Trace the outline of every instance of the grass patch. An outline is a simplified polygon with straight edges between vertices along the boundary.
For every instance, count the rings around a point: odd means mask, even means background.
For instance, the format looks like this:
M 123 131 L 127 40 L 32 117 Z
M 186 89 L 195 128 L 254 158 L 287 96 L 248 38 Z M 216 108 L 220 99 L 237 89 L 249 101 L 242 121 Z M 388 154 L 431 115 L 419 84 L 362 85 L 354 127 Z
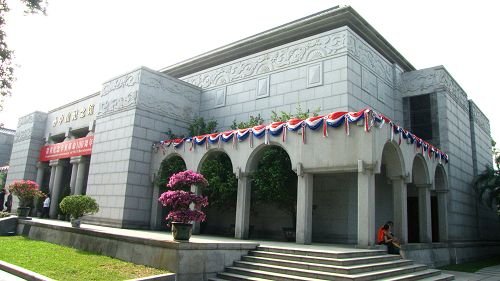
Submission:
M 441 267 L 438 269 L 464 272 L 473 273 L 483 268 L 491 266 L 499 265 L 500 263 L 500 257 L 495 257 L 491 258 L 477 261 L 460 264 L 450 265 Z
M 168 271 L 153 268 L 122 261 L 117 259 L 50 243 L 41 241 L 33 240 L 20 236 L 14 236 L 12 237 L 0 237 L 0 260 L 8 262 L 57 280 L 121 280 L 137 278 L 160 274 L 168 273 Z

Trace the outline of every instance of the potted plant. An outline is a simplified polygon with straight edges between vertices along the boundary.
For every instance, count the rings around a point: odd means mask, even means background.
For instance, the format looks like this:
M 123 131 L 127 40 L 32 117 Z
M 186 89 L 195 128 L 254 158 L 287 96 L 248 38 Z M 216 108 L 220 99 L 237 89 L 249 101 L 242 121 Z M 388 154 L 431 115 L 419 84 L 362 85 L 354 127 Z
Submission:
M 206 187 L 208 184 L 207 180 L 202 175 L 189 170 L 177 173 L 171 176 L 167 185 L 167 188 L 172 189 L 162 193 L 159 199 L 163 206 L 169 206 L 171 209 L 166 218 L 166 220 L 171 222 L 173 238 L 178 241 L 189 241 L 192 231 L 192 222 L 197 222 L 204 221 L 206 217 L 201 208 L 208 206 L 208 198 L 194 193 L 190 191 L 181 190 L 195 185 L 201 187 Z
M 62 212 L 71 216 L 71 223 L 73 227 L 80 227 L 81 217 L 87 214 L 94 214 L 99 211 L 99 207 L 96 201 L 92 198 L 86 195 L 71 195 L 66 197 L 61 201 L 60 206 Z
M 19 218 L 26 218 L 30 211 L 30 207 L 28 206 L 32 204 L 34 198 L 44 197 L 44 194 L 40 190 L 38 185 L 36 182 L 29 180 L 17 180 L 9 185 L 9 192 L 14 195 L 18 197 L 19 201 L 19 206 L 17 212 Z

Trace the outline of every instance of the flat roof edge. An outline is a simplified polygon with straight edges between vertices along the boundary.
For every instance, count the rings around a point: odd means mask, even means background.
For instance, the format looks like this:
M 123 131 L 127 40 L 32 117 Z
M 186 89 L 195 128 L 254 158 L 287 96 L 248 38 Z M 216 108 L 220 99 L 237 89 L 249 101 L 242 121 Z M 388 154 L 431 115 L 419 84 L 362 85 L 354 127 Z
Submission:
M 344 26 L 348 26 L 391 62 L 399 65 L 406 71 L 416 70 L 406 59 L 365 20 L 350 6 L 341 7 L 336 6 L 331 8 L 254 35 L 178 63 L 159 70 L 159 71 L 177 78 L 181 77 L 241 58 L 250 55 L 311 36 L 337 28 Z

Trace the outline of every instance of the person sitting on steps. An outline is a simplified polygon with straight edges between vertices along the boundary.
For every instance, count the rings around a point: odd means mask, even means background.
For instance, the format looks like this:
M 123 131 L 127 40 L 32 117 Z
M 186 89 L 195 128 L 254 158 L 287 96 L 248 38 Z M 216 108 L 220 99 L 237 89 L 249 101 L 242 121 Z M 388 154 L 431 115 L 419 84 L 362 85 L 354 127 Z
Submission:
M 398 239 L 394 237 L 390 231 L 389 221 L 389 223 L 384 224 L 378 231 L 377 240 L 378 244 L 382 245 L 382 244 L 387 246 L 388 252 L 390 254 L 395 254 L 399 255 L 400 253 L 400 247 Z

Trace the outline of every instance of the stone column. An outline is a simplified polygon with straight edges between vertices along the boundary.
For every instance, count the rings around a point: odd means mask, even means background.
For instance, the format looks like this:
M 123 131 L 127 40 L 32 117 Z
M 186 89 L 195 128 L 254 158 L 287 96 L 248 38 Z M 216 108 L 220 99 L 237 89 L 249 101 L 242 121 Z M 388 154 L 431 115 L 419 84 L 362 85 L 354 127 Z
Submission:
M 49 214 L 50 218 L 56 218 L 58 214 L 57 211 L 57 207 L 60 195 L 63 188 L 62 185 L 62 179 L 64 167 L 65 163 L 60 159 L 58 160 L 54 160 L 50 161 L 50 166 L 55 167 L 55 173 L 51 197 L 51 201 Z
M 88 167 L 88 158 L 83 156 L 80 156 L 76 178 L 75 186 L 75 190 L 74 194 L 77 195 L 83 195 L 84 191 L 85 177 Z
M 313 194 L 313 174 L 307 173 L 298 176 L 297 187 L 297 208 L 296 219 L 297 217 L 296 226 L 296 243 L 303 244 L 311 244 L 312 238 L 312 216 Z
M 47 163 L 43 162 L 38 162 L 36 166 L 37 168 L 36 183 L 39 185 L 40 189 L 42 188 L 43 180 L 45 169 L 48 165 Z M 35 215 L 37 211 L 40 211 L 37 208 L 39 198 L 35 198 L 34 202 L 35 212 L 34 211 Z M 3 207 L 2 205 L 1 207 Z M 43 198 L 42 199 L 43 201 Z
M 37 168 L 36 182 L 40 187 L 41 189 L 43 182 L 43 178 L 45 170 L 45 169 L 48 165 L 48 163 L 44 162 L 38 162 L 36 166 Z
M 54 165 L 50 165 L 49 163 L 49 165 L 51 168 L 51 170 L 49 182 L 49 193 L 51 193 L 52 195 L 54 183 L 56 168 L 56 166 Z
M 394 219 L 394 233 L 396 237 L 400 239 L 401 244 L 407 243 L 408 239 L 408 230 L 407 207 L 407 185 L 405 181 L 402 177 L 391 178 L 392 182 L 393 193 Z
M 236 209 L 235 230 L 235 238 L 240 239 L 248 239 L 249 235 L 250 206 L 251 198 L 251 184 L 249 178 L 245 175 L 240 172 L 238 178 L 237 203 Z
M 78 168 L 81 156 L 77 156 L 79 157 L 74 157 L 70 158 L 70 164 L 72 164 L 72 169 L 70 183 L 70 188 L 71 192 L 70 193 L 71 195 L 75 194 L 75 186 L 77 175 Z
M 420 243 L 428 243 L 432 242 L 432 235 L 431 212 L 431 206 L 430 185 L 426 184 L 419 184 L 421 185 L 416 185 L 418 189 L 418 194 L 419 216 L 419 237 Z
M 153 230 L 160 229 L 161 223 L 161 221 L 165 218 L 163 217 L 162 216 L 162 205 L 158 200 L 161 194 L 160 193 L 160 189 L 157 185 L 153 185 L 152 206 L 151 216 L 150 221 L 150 228 Z
M 437 195 L 438 207 L 438 214 L 439 230 L 439 234 L 440 242 L 447 242 L 448 240 L 448 229 L 447 202 L 448 204 L 447 198 L 448 190 L 439 190 L 439 189 L 435 191 Z
M 358 162 L 358 217 L 357 227 L 358 226 L 357 232 L 358 236 L 358 246 L 363 247 L 370 247 L 375 245 L 375 235 L 376 237 L 375 228 L 375 177 L 372 171 L 367 170 L 363 167 L 364 165 L 360 159 Z
M 200 222 L 195 222 L 193 223 L 192 234 L 200 234 Z M 191 192 L 195 193 L 197 195 L 201 195 L 202 193 L 201 188 L 195 185 L 192 185 L 191 188 Z M 193 209 L 194 209 L 194 204 L 191 204 L 190 208 Z

